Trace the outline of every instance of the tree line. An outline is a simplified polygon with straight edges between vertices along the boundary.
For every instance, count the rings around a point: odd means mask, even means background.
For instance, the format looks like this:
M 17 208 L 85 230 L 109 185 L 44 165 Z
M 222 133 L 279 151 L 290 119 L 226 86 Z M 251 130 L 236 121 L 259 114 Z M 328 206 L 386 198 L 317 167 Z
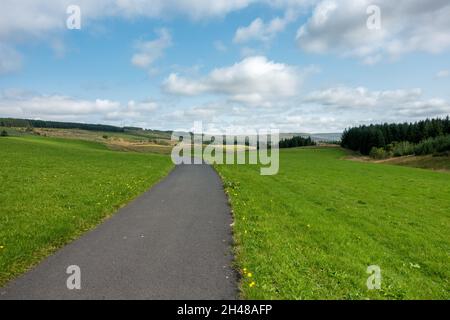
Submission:
M 315 146 L 316 144 L 311 138 L 311 137 L 304 138 L 300 136 L 295 136 L 292 138 L 288 139 L 284 139 L 280 141 L 279 146 L 281 148 L 292 148 L 310 146 Z
M 77 129 L 94 131 L 117 132 L 125 132 L 125 128 L 118 127 L 109 125 L 97 124 L 86 124 L 82 123 L 62 122 L 50 121 L 36 120 L 20 119 L 6 118 L 2 118 L 0 121 L 0 127 L 6 127 L 29 128 L 44 128 L 67 129 Z
M 344 130 L 342 137 L 341 146 L 359 152 L 364 155 L 369 155 L 373 148 L 386 148 L 393 144 L 397 144 L 401 142 L 407 142 L 413 144 L 418 144 L 428 139 L 432 139 L 450 134 L 450 120 L 448 115 L 445 119 L 440 118 L 432 119 L 428 119 L 412 123 L 388 124 L 365 125 Z

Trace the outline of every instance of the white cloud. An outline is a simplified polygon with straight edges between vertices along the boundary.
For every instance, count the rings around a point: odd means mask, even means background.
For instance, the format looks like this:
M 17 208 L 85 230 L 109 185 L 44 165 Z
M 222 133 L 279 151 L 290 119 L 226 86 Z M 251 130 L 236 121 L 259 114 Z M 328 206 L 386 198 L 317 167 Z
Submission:
M 105 120 L 120 121 L 124 120 L 143 121 L 147 116 L 152 115 L 154 111 L 158 108 L 158 104 L 154 102 L 150 101 L 146 102 L 136 102 L 132 100 L 128 102 L 127 107 L 121 107 L 113 111 L 107 112 L 104 116 Z
M 438 98 L 426 99 L 428 100 L 410 102 L 400 106 L 392 111 L 398 116 L 402 117 L 419 119 L 427 117 L 443 117 L 450 114 L 450 103 L 444 99 Z
M 271 61 L 262 56 L 255 56 L 246 58 L 240 62 L 228 67 L 219 68 L 215 69 L 206 76 L 198 79 L 187 79 L 175 74 L 171 74 L 165 81 L 163 85 L 164 90 L 168 93 L 178 95 L 186 95 L 217 94 L 226 95 L 231 101 L 235 101 L 250 105 L 261 105 L 295 96 L 299 90 L 303 80 L 303 73 L 296 67 Z
M 186 16 L 192 19 L 201 19 L 222 16 L 234 11 L 242 9 L 257 1 L 253 0 L 143 0 L 136 1 L 132 0 L 79 0 L 75 1 L 71 0 L 2 0 L 0 14 L 0 39 L 15 39 L 19 36 L 31 36 L 40 38 L 49 31 L 64 30 L 67 17 L 66 10 L 69 5 L 76 4 L 80 6 L 84 25 L 92 20 L 107 17 L 119 17 L 132 18 L 137 17 L 160 18 L 176 15 Z
M 132 100 L 125 104 L 109 99 L 97 99 L 93 100 L 79 99 L 62 95 L 41 95 L 20 90 L 7 90 L 0 94 L 0 117 L 12 117 L 93 123 L 105 123 L 117 125 L 128 125 L 160 129 L 190 128 L 194 121 L 204 121 L 206 126 L 213 126 L 217 128 L 277 128 L 285 132 L 338 132 L 349 126 L 372 123 L 414 121 L 428 117 L 445 116 L 450 113 L 450 102 L 440 98 L 425 98 L 421 89 L 373 90 L 362 87 L 348 87 L 342 86 L 312 92 L 303 96 L 298 94 L 291 100 L 286 100 L 283 106 L 264 109 L 264 112 L 254 112 L 258 110 L 247 105 L 252 102 L 252 96 L 243 96 L 250 101 L 241 102 L 224 97 L 217 97 L 212 101 L 192 104 L 184 99 L 180 105 L 163 102 L 146 101 L 138 102 Z M 255 96 L 257 102 L 259 97 Z
M 16 52 L 14 48 L 19 44 L 28 43 L 35 40 L 47 42 L 55 49 L 56 54 L 60 56 L 65 45 L 60 40 L 64 31 L 66 31 L 67 7 L 74 4 L 73 0 L 2 0 L 0 14 L 0 43 L 10 48 L 10 52 Z M 132 0 L 77 0 L 75 4 L 79 5 L 81 9 L 82 28 L 89 28 L 93 22 L 103 18 L 116 17 L 131 19 L 138 17 L 161 19 L 165 19 L 172 16 L 186 16 L 191 19 L 196 20 L 224 16 L 231 12 L 242 9 L 259 0 L 143 0 L 136 1 Z M 5 60 L 1 58 L 1 67 L 8 72 L 17 69 L 19 55 L 17 53 L 13 59 Z M 146 65 L 156 58 L 152 54 L 143 53 L 135 56 L 132 62 L 138 65 Z
M 240 44 L 252 41 L 256 41 L 267 42 L 273 39 L 278 33 L 283 31 L 289 23 L 295 21 L 297 15 L 292 11 L 288 10 L 284 17 L 276 17 L 266 24 L 261 18 L 257 18 L 246 27 L 239 27 L 236 32 L 233 41 L 235 43 Z
M 217 111 L 209 106 L 205 106 L 203 107 L 196 107 L 185 109 L 176 110 L 167 114 L 163 115 L 163 118 L 167 121 L 171 123 L 174 121 L 177 122 L 182 122 L 186 125 L 192 125 L 196 121 L 200 120 L 206 122 L 210 122 L 214 121 L 214 117 L 217 113 Z
M 422 94 L 422 90 L 418 88 L 407 90 L 402 90 L 370 91 L 369 89 L 362 87 L 357 87 L 355 88 L 342 86 L 313 92 L 307 95 L 304 101 L 318 103 L 322 105 L 331 106 L 339 108 L 357 108 L 376 107 L 381 104 L 394 106 L 417 100 Z
M 137 1 L 131 0 L 76 0 L 75 4 L 80 6 L 82 15 L 83 27 L 93 20 L 108 17 L 118 17 L 133 18 L 137 17 L 158 18 L 166 18 L 172 16 L 186 16 L 192 19 L 206 19 L 223 16 L 231 12 L 238 11 L 256 3 L 261 3 L 281 9 L 298 8 L 315 1 L 311 0 L 191 0 L 141 0 Z M 0 14 L 0 40 L 16 40 L 29 36 L 36 38 L 46 38 L 49 32 L 65 30 L 66 10 L 68 6 L 74 4 L 73 0 L 2 0 Z
M 172 38 L 170 32 L 166 29 L 160 29 L 156 31 L 158 38 L 154 40 L 150 41 L 138 41 L 135 46 L 138 52 L 134 54 L 131 60 L 132 64 L 137 67 L 146 69 L 150 67 L 156 60 L 160 58 L 164 55 L 164 51 L 172 45 Z
M 210 89 L 208 85 L 202 81 L 198 81 L 186 79 L 181 77 L 175 73 L 171 73 L 168 77 L 163 84 L 163 88 L 167 93 L 179 95 L 192 96 L 201 94 L 206 92 Z
M 363 87 L 346 87 L 342 86 L 313 92 L 307 95 L 303 100 L 303 104 L 314 106 L 317 114 L 330 114 L 343 119 L 342 122 L 347 121 L 347 125 L 374 122 L 394 122 L 413 121 L 427 117 L 443 117 L 450 114 L 450 103 L 444 99 L 438 98 L 424 99 L 422 90 L 418 88 L 412 89 L 405 89 L 378 91 L 373 91 Z
M 88 20 L 111 16 L 128 17 L 126 18 L 138 17 L 163 18 L 172 15 L 182 15 L 187 16 L 193 19 L 199 19 L 217 16 L 221 16 L 233 11 L 245 8 L 254 1 L 252 0 L 217 0 L 213 1 L 207 0 L 142 0 L 138 1 L 128 0 L 79 0 L 74 2 L 81 7 L 82 18 Z M 43 31 L 65 28 L 66 8 L 70 5 L 74 4 L 73 0 L 55 0 L 51 1 L 43 0 L 2 0 L 2 9 L 0 15 L 0 38 L 17 32 L 33 34 L 37 36 Z
M 450 3 L 446 0 L 430 0 L 425 2 L 421 0 L 404 0 L 398 1 L 380 0 L 375 3 L 381 8 L 381 30 L 369 30 L 366 23 L 368 18 L 366 11 L 369 5 L 374 3 L 369 0 L 324 0 L 318 3 L 308 21 L 298 30 L 297 39 L 299 46 L 306 51 L 316 53 L 326 53 L 331 52 L 346 56 L 359 57 L 363 63 L 372 64 L 376 63 L 386 56 L 390 58 L 396 58 L 406 53 L 418 51 L 436 54 L 450 49 Z
M 114 101 L 97 99 L 93 101 L 73 99 L 65 96 L 53 95 L 49 96 L 43 95 L 24 99 L 4 100 L 0 102 L 0 110 L 7 108 L 13 108 L 23 115 L 31 114 L 32 115 L 67 115 L 71 114 L 76 115 L 82 115 L 107 112 L 112 109 L 119 109 L 120 104 Z
M 43 95 L 17 90 L 7 90 L 0 95 L 0 116 L 5 117 L 34 118 L 39 118 L 51 120 L 72 121 L 100 122 L 109 121 L 138 121 L 150 116 L 158 107 L 156 103 L 151 101 L 137 102 L 130 100 L 127 105 L 123 105 L 119 102 L 106 99 L 97 99 L 93 100 L 79 99 L 61 95 Z
M 450 71 L 448 70 L 442 70 L 438 72 L 437 71 L 436 78 L 446 78 L 450 76 Z
M 117 3 L 117 8 L 124 11 L 128 15 L 136 16 L 138 15 L 152 17 L 158 17 L 176 14 L 186 15 L 193 19 L 199 19 L 217 16 L 222 16 L 233 11 L 242 9 L 251 4 L 255 0 L 217 0 L 213 1 L 209 0 L 145 0 L 141 1 L 119 0 Z

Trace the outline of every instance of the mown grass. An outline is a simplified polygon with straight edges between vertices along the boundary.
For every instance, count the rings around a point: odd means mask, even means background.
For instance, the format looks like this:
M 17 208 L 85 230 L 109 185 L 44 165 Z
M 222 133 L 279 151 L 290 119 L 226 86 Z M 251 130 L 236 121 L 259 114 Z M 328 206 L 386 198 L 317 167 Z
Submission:
M 221 165 L 216 167 L 223 178 L 233 208 L 235 220 L 234 229 L 236 245 L 236 264 L 242 274 L 241 287 L 242 297 L 252 299 L 450 299 L 450 178 L 448 174 L 397 166 L 349 161 L 343 159 L 345 152 L 337 148 L 331 149 L 282 149 L 279 174 L 274 176 L 260 176 L 259 166 L 241 165 Z M 370 265 L 379 265 L 383 274 L 381 290 L 368 290 L 366 282 L 369 275 L 365 272 Z
M 173 168 L 169 157 L 161 155 L 116 152 L 108 150 L 106 146 L 94 142 L 52 138 L 34 137 L 0 137 L 0 286 L 27 269 L 54 251 L 96 225 L 126 203 L 147 189 L 167 174 Z

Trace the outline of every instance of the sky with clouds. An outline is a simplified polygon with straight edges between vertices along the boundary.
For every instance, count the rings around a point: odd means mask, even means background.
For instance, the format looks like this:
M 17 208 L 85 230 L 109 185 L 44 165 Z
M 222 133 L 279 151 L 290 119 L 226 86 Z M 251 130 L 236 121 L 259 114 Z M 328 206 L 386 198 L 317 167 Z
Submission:
M 441 117 L 450 114 L 450 2 L 446 0 L 377 0 L 376 4 L 380 10 L 380 28 L 368 28 L 367 21 L 374 18 L 373 3 L 368 0 L 54 0 L 2 0 L 0 14 L 0 117 L 13 117 L 112 124 L 122 126 L 137 126 L 155 129 L 190 129 L 195 121 L 203 121 L 205 126 L 213 128 L 277 128 L 284 132 L 339 132 L 352 125 L 383 122 L 412 121 L 428 117 Z M 81 30 L 67 29 L 67 9 L 72 4 L 81 8 Z

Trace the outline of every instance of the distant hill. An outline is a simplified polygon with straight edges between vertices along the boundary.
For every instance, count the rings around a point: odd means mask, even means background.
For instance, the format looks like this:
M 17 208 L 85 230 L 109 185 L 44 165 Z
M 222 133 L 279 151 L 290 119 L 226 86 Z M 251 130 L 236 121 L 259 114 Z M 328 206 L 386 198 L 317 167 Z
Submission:
M 280 135 L 280 139 L 290 139 L 296 136 L 299 136 L 305 138 L 311 137 L 311 139 L 315 142 L 337 142 L 341 141 L 342 133 L 283 133 L 281 134 Z
M 110 125 L 100 124 L 89 124 L 85 123 L 65 122 L 49 121 L 39 120 L 23 119 L 9 118 L 0 118 L 0 127 L 30 128 L 64 129 L 76 129 L 92 131 L 111 132 L 123 132 L 121 133 L 131 132 L 138 135 L 140 133 L 145 134 L 146 137 L 149 133 L 153 134 L 158 135 L 159 138 L 170 138 L 172 132 L 170 131 L 149 130 L 141 128 L 135 127 L 119 127 Z
M 25 127 L 38 128 L 43 128 L 66 129 L 78 129 L 94 131 L 119 132 L 123 132 L 126 130 L 123 128 L 109 125 L 97 124 L 88 124 L 82 123 L 64 122 L 48 121 L 40 120 L 20 119 L 10 118 L 0 118 L 0 126 L 5 127 L 16 127 L 21 128 Z
M 150 134 L 158 138 L 166 139 L 170 139 L 172 131 L 149 130 L 137 127 L 120 127 L 102 124 L 93 124 L 70 122 L 63 122 L 39 120 L 8 118 L 0 118 L 0 127 L 32 128 L 64 129 L 75 129 L 93 131 L 125 133 L 132 133 L 137 136 L 141 135 L 146 138 Z M 312 140 L 316 142 L 332 142 L 341 141 L 342 133 L 319 133 L 315 134 L 305 133 L 280 133 L 280 139 L 290 139 L 296 136 L 299 136 L 305 138 L 311 137 Z

